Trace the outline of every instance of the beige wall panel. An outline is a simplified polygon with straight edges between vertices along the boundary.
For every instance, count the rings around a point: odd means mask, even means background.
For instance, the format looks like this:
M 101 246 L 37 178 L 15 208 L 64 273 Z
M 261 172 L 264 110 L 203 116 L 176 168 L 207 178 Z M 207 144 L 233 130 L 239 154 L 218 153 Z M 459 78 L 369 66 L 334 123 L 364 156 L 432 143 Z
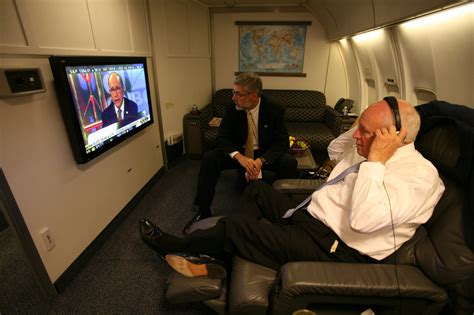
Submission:
M 18 13 L 15 4 L 14 0 L 2 0 L 0 3 L 0 47 L 5 46 L 28 46 L 27 39 L 26 40 L 24 33 Z
M 328 67 L 326 88 L 325 91 L 326 97 L 326 101 L 330 106 L 334 106 L 337 101 L 342 97 L 347 98 L 348 93 L 347 88 L 347 80 L 344 67 L 342 56 L 337 46 L 337 43 L 332 43 L 331 46 L 329 62 Z
M 138 53 L 143 52 L 150 54 L 151 50 L 149 38 L 149 32 L 148 23 L 145 0 L 127 0 L 129 11 L 130 23 L 133 45 L 133 50 Z
M 94 41 L 90 22 L 89 18 L 89 14 L 86 1 L 82 0 L 70 0 L 66 1 L 58 0 L 18 0 L 17 2 L 21 18 L 26 20 L 28 27 L 26 31 L 27 37 L 32 37 L 37 44 L 38 48 L 89 50 L 95 49 Z
M 367 42 L 371 40 L 367 35 L 359 35 L 358 40 L 352 38 L 350 42 L 353 46 L 355 56 L 360 70 L 361 92 L 361 103 L 360 110 L 363 111 L 367 106 L 369 104 L 373 102 L 377 99 L 377 88 L 376 84 L 379 80 L 379 74 L 377 70 L 377 66 L 371 49 Z
M 165 138 L 183 131 L 183 124 L 182 120 L 183 116 L 191 110 L 191 106 L 195 104 L 201 109 L 210 102 L 211 77 L 210 60 L 205 58 L 169 58 L 167 61 L 170 71 L 162 75 L 160 90 L 160 100 L 164 134 Z
M 433 52 L 431 42 L 427 36 L 407 36 L 407 32 L 399 32 L 398 34 L 399 44 L 405 77 L 405 85 L 406 91 L 405 98 L 417 104 L 414 88 L 436 92 L 436 86 L 435 67 L 432 52 Z
M 47 90 L 45 93 L 0 99 L 0 162 L 27 226 L 52 281 L 56 280 L 98 235 L 163 165 L 160 141 L 160 133 L 154 112 L 155 123 L 118 146 L 85 165 L 76 165 L 72 155 L 54 88 L 48 58 L 22 58 L 13 56 L 0 59 L 0 67 L 39 67 L 42 71 Z M 44 227 L 48 226 L 57 246 L 50 252 L 46 251 L 38 232 Z M 150 77 L 151 90 L 151 102 L 156 105 L 153 77 Z
M 367 97 L 362 100 L 362 109 L 374 102 L 388 95 L 394 96 L 398 98 L 401 96 L 400 83 L 400 75 L 398 61 L 395 48 L 389 32 L 386 28 L 352 37 L 352 42 L 356 53 L 358 57 L 359 63 L 362 73 L 362 80 L 366 82 L 366 85 L 362 84 L 362 88 L 367 88 Z
M 400 25 L 396 30 L 399 40 L 406 81 L 407 98 L 414 103 L 420 103 L 415 92 L 415 88 L 421 88 L 434 91 L 438 99 L 474 107 L 474 12 L 474 4 L 470 3 Z
M 193 56 L 202 56 L 207 57 L 210 55 L 209 28 L 209 17 L 208 10 L 206 7 L 195 5 L 189 5 L 189 23 L 190 45 L 190 54 Z
M 160 0 L 149 2 L 150 14 L 150 19 L 153 37 L 153 48 L 157 62 L 155 70 L 158 85 L 160 93 L 161 118 L 163 123 L 163 136 L 166 138 L 177 133 L 183 132 L 183 118 L 184 114 L 190 111 L 193 104 L 201 108 L 210 102 L 212 95 L 211 62 L 210 57 L 195 57 L 187 55 L 176 57 L 169 56 L 168 47 L 168 39 L 179 37 L 182 32 L 182 28 L 177 29 L 169 26 L 168 21 L 180 21 L 181 24 L 187 24 L 182 21 L 183 16 L 187 16 L 187 5 L 174 6 L 177 11 L 171 11 L 166 9 L 170 2 L 166 0 Z M 176 13 L 174 16 L 172 12 Z
M 168 54 L 172 56 L 181 56 L 190 54 L 190 46 L 188 28 L 188 12 L 187 3 L 179 0 L 174 1 L 165 1 L 165 16 L 167 36 L 166 39 L 167 40 Z
M 282 77 L 266 76 L 262 77 L 264 88 L 275 89 L 306 89 L 317 90 L 324 92 L 326 81 L 326 75 L 328 64 L 328 59 L 330 44 L 326 39 L 324 32 L 320 24 L 311 13 L 286 13 L 282 12 L 272 13 L 214 13 L 211 17 L 213 21 L 213 31 L 212 52 L 214 63 L 214 71 L 215 89 L 230 88 L 235 75 L 234 74 L 239 68 L 239 57 L 238 28 L 234 22 L 247 20 L 254 21 L 283 21 L 287 20 L 294 21 L 312 21 L 312 25 L 307 27 L 303 72 L 308 75 L 305 77 Z
M 395 54 L 396 52 L 389 32 L 385 29 L 377 31 L 375 31 L 380 33 L 376 40 L 372 42 L 372 49 L 379 76 L 379 80 L 377 83 L 380 88 L 378 91 L 378 98 L 380 99 L 388 95 L 400 98 L 400 86 L 399 88 L 400 79 L 398 61 Z
M 360 113 L 362 93 L 361 92 L 361 78 L 359 70 L 352 46 L 349 40 L 345 39 L 339 40 L 339 47 L 343 57 L 344 68 L 346 72 L 347 95 L 343 97 L 355 100 L 352 112 L 358 114 Z
M 129 17 L 129 13 L 127 5 L 127 0 L 87 0 L 90 12 L 91 25 L 92 25 L 97 48 L 106 51 L 118 51 L 129 52 L 133 51 L 132 39 L 130 30 L 131 24 Z

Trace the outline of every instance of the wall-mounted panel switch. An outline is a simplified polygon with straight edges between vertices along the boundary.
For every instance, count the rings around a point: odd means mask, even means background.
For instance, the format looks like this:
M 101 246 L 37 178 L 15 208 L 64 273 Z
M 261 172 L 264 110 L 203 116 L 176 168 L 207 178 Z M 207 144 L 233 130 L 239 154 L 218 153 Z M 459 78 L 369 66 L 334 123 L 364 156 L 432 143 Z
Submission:
M 4 68 L 0 70 L 0 96 L 17 96 L 38 93 L 42 93 L 46 91 L 44 84 L 43 79 L 40 68 Z

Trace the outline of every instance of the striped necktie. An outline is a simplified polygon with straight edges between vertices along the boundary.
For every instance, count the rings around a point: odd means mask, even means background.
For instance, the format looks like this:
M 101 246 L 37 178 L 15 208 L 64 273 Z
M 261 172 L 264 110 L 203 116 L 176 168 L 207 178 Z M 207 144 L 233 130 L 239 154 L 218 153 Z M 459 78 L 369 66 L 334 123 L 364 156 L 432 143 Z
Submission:
M 326 186 L 334 184 L 345 178 L 348 174 L 358 172 L 360 165 L 363 161 L 349 167 L 342 172 L 334 178 L 326 182 L 318 187 L 313 193 L 321 189 Z M 299 204 L 296 208 L 290 209 L 284 214 L 282 218 L 286 219 L 292 216 L 294 212 L 298 210 L 303 208 L 307 208 L 311 200 L 312 196 L 312 194 L 311 193 L 304 201 Z
M 122 121 L 122 111 L 123 110 L 119 109 L 117 111 L 117 117 L 119 122 Z

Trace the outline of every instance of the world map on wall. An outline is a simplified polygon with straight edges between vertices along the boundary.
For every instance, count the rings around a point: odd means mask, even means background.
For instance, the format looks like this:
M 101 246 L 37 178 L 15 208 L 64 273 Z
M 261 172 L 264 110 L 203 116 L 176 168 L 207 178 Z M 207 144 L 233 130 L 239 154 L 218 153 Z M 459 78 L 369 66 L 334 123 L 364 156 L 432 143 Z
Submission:
M 303 71 L 304 49 L 305 45 L 306 25 L 239 25 L 239 42 L 240 46 L 239 59 L 239 71 L 269 72 L 282 73 L 300 73 Z

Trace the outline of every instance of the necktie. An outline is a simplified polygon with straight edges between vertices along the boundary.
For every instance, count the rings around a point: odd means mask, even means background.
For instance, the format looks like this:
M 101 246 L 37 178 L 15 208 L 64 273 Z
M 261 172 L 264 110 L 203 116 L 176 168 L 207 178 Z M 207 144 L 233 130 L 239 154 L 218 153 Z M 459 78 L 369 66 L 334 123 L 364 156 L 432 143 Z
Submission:
M 119 122 L 122 121 L 122 114 L 121 116 L 122 111 L 123 110 L 119 109 L 117 111 L 117 117 Z
M 326 186 L 334 184 L 345 178 L 348 174 L 358 172 L 361 162 L 358 163 L 353 165 L 349 167 L 342 172 L 334 178 L 326 182 L 317 188 L 313 193 L 321 189 Z M 290 209 L 284 214 L 282 218 L 288 218 L 292 216 L 294 212 L 302 208 L 306 208 L 311 200 L 312 196 L 312 194 L 311 193 L 304 201 L 299 204 L 296 208 Z
M 254 147 L 253 149 L 254 143 L 254 138 L 255 128 L 251 112 L 247 110 L 247 117 L 248 129 L 247 138 L 245 146 L 245 156 L 249 158 L 254 158 Z

